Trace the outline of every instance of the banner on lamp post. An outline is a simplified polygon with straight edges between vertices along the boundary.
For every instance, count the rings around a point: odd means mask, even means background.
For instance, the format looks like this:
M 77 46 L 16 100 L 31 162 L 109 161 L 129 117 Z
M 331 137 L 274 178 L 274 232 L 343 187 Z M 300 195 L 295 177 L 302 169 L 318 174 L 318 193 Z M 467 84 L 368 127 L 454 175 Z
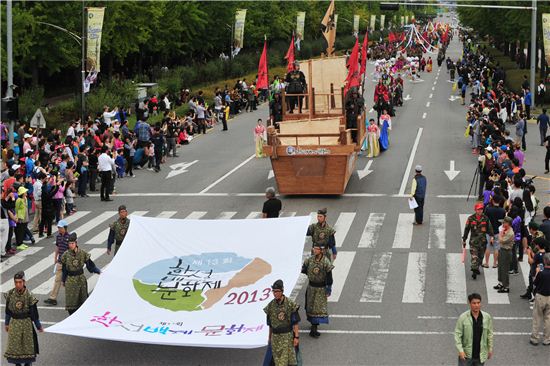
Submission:
M 358 15 L 354 15 L 353 20 L 353 30 L 352 32 L 355 37 L 358 37 L 359 30 L 360 16 Z
M 548 65 L 550 65 L 550 13 L 543 13 L 542 16 L 542 23 L 543 41 L 545 53 L 545 59 Z
M 86 16 L 87 20 L 86 29 L 86 71 L 90 72 L 91 71 L 100 72 L 100 54 L 103 22 L 105 9 L 104 7 L 88 7 L 86 10 Z
M 380 30 L 383 30 L 385 25 L 385 15 L 383 14 L 381 15 L 380 16 Z
M 244 43 L 244 31 L 247 9 L 241 9 L 236 11 L 235 20 L 234 32 L 233 39 L 233 44 L 234 48 L 233 53 L 233 57 L 237 55 L 243 47 Z
M 377 15 L 371 15 L 370 20 L 370 27 L 371 31 L 374 31 L 375 30 L 376 16 Z

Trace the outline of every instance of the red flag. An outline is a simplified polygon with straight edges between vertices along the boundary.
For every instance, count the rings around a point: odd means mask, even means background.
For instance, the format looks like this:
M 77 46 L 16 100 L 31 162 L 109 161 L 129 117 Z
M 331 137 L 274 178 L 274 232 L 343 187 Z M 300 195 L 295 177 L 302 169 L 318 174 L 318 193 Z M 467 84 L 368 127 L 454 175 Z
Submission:
M 295 49 L 294 36 L 293 34 L 290 45 L 286 54 L 284 58 L 288 61 L 287 66 L 287 72 L 293 71 L 295 68 L 294 64 L 295 60 Z
M 344 89 L 344 97 L 350 88 L 360 86 L 360 76 L 358 68 L 359 54 L 359 42 L 357 37 L 353 50 L 348 61 L 348 75 L 346 79 L 346 85 Z
M 265 41 L 263 50 L 259 63 L 258 70 L 257 89 L 267 89 L 269 85 L 268 76 L 268 71 L 267 48 L 267 41 Z
M 366 65 L 368 54 L 368 30 L 365 34 L 365 35 L 361 51 L 361 64 L 360 75 L 364 74 L 366 70 Z
M 395 42 L 396 38 L 394 33 L 392 32 L 389 33 L 388 41 L 391 43 Z

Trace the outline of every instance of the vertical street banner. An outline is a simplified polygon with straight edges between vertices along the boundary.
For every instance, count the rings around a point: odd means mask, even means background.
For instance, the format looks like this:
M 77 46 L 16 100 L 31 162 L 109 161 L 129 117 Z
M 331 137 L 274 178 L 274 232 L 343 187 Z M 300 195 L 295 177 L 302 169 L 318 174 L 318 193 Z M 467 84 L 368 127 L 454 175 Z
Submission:
M 86 71 L 91 72 L 91 71 L 100 72 L 100 55 L 102 31 L 105 7 L 88 7 L 86 10 L 87 25 L 86 23 Z
M 98 339 L 164 345 L 235 348 L 258 348 L 267 344 L 269 330 L 263 309 L 272 299 L 271 286 L 278 278 L 283 280 L 286 294 L 290 294 L 300 273 L 305 234 L 309 223 L 309 217 L 297 217 L 259 220 L 190 220 L 137 217 L 132 216 L 130 226 L 122 246 L 110 264 L 99 276 L 97 285 L 85 303 L 71 316 L 45 330 L 46 332 Z
M 336 32 L 338 20 L 338 14 L 335 14 L 334 17 L 334 24 L 335 34 Z
M 371 15 L 370 20 L 370 27 L 371 31 L 375 31 L 376 15 Z
M 244 43 L 244 31 L 247 9 L 241 9 L 236 11 L 235 20 L 234 32 L 233 37 L 233 46 L 234 48 L 233 53 L 233 57 L 237 55 L 243 47 Z
M 296 35 L 296 40 L 298 43 L 298 39 L 300 41 L 304 40 L 304 36 L 305 20 L 306 12 L 298 12 L 297 15 Z
M 404 26 L 405 22 L 405 17 L 403 16 L 400 17 L 400 22 L 401 26 Z
M 354 15 L 353 20 L 353 29 L 352 34 L 356 37 L 358 37 L 359 31 L 360 16 L 358 15 Z
M 548 65 L 550 65 L 550 13 L 543 13 L 542 16 L 542 22 L 543 42 L 545 54 L 545 59 Z
M 413 22 L 415 22 L 415 17 L 414 12 L 411 16 L 411 22 L 415 23 Z
M 385 15 L 383 14 L 381 15 L 380 16 L 380 29 L 383 30 L 385 26 Z
M 409 17 L 407 14 L 405 17 L 405 24 L 407 24 L 408 26 L 409 22 Z
M 334 0 L 332 0 L 321 22 L 322 28 L 322 32 L 327 42 L 327 46 L 326 53 L 327 56 L 331 56 L 334 52 L 334 45 L 336 33 L 335 5 Z

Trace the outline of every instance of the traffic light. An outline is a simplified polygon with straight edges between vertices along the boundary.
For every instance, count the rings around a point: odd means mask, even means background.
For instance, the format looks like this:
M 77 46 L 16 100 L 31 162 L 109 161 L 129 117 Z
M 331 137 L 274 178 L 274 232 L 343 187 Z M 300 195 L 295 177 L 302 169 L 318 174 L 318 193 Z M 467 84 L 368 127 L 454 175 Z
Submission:
M 385 3 L 381 3 L 380 6 L 380 10 L 389 11 L 395 11 L 399 10 L 399 4 L 393 4 Z
M 18 98 L 14 97 L 8 97 L 2 98 L 1 105 L 1 121 L 13 121 L 18 119 L 19 117 L 18 102 Z

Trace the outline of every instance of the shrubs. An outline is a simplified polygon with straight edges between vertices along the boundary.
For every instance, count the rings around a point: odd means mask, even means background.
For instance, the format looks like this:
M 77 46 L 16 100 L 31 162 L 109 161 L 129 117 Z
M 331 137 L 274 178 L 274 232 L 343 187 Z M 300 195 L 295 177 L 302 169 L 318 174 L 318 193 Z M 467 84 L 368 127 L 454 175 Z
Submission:
M 23 94 L 19 98 L 19 116 L 22 121 L 29 122 L 32 117 L 37 109 L 41 107 L 44 99 L 44 88 L 40 86 L 41 87 L 32 87 L 28 89 L 25 89 Z

